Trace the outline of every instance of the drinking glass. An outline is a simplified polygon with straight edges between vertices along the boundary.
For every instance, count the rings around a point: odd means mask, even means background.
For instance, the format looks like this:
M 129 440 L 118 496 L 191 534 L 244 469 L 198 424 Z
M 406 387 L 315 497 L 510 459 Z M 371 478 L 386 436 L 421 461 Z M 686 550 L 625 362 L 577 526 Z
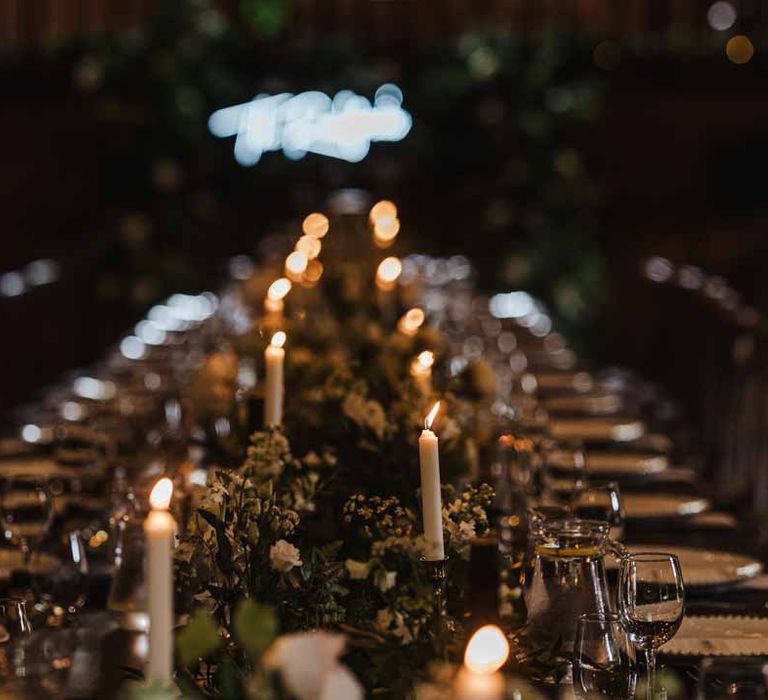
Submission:
M 7 477 L 0 488 L 0 521 L 5 537 L 21 549 L 24 565 L 29 566 L 33 552 L 48 531 L 53 517 L 52 499 L 47 480 L 36 476 L 20 476 Z
M 610 698 L 615 699 L 633 697 L 636 681 L 636 667 L 634 650 L 620 622 L 619 615 L 612 613 L 602 614 L 589 614 L 580 616 L 577 625 L 573 674 L 575 696 L 581 700 L 593 700 L 597 698 Z
M 590 482 L 580 489 L 571 503 L 571 510 L 574 516 L 579 518 L 596 520 L 607 522 L 610 527 L 609 535 L 612 540 L 619 541 L 623 536 L 625 521 L 625 515 L 619 487 L 616 482 Z
M 551 447 L 544 452 L 544 464 L 541 473 L 541 481 L 542 505 L 558 505 L 570 508 L 586 484 L 587 478 L 586 458 L 583 448 L 580 444 L 565 445 L 558 443 L 556 447 Z
M 685 607 L 685 590 L 678 557 L 667 553 L 648 553 L 627 555 L 620 563 L 618 594 L 618 608 L 622 624 L 627 632 L 632 643 L 644 651 L 648 669 L 648 699 L 653 698 L 656 657 L 656 650 L 674 636 L 680 627 Z
M 32 631 L 27 612 L 27 604 L 25 600 L 14 598 L 0 598 L 0 645 L 21 637 L 29 636 Z

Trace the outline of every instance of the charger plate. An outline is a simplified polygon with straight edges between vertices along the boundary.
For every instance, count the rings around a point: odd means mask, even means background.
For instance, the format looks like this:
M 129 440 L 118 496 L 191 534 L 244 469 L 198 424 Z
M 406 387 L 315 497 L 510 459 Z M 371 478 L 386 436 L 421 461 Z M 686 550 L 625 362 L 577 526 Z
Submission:
M 768 654 L 768 618 L 741 616 L 685 616 L 675 637 L 659 649 L 660 653 L 675 655 L 706 656 L 743 656 Z
M 646 427 L 643 421 L 623 418 L 570 418 L 568 419 L 554 419 L 549 422 L 549 434 L 556 440 L 575 440 L 587 442 L 629 442 L 642 437 L 646 431 Z
M 694 515 L 707 511 L 710 507 L 710 502 L 705 498 L 675 494 L 622 493 L 622 500 L 627 518 L 636 519 L 671 518 Z
M 677 555 L 680 563 L 684 582 L 687 587 L 710 587 L 746 581 L 759 575 L 764 570 L 761 562 L 751 557 L 739 554 L 688 547 L 661 545 L 632 545 L 628 547 L 631 553 L 652 552 L 663 552 Z M 609 565 L 618 566 L 613 560 L 608 559 Z
M 638 475 L 639 476 L 657 474 L 669 468 L 669 460 L 666 455 L 649 452 L 612 450 L 610 451 L 588 451 L 586 455 L 587 469 L 590 474 Z M 554 466 L 561 469 L 574 469 L 574 459 L 573 452 L 566 450 L 555 450 L 547 456 L 547 461 Z

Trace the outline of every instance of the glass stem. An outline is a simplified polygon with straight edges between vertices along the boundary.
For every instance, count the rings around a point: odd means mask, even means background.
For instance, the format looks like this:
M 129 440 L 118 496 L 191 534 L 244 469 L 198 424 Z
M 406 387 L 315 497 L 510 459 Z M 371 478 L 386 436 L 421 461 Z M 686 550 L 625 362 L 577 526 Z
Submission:
M 647 700 L 654 700 L 655 696 L 655 683 L 656 657 L 655 650 L 651 648 L 645 651 L 648 678 L 647 679 Z

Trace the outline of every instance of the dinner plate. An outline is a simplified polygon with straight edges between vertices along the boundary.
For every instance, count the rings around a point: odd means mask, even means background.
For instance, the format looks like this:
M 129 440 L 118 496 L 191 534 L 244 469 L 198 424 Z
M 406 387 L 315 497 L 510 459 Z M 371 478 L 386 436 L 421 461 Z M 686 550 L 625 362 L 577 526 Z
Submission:
M 628 548 L 633 553 L 661 551 L 677 555 L 680 562 L 683 578 L 686 586 L 696 587 L 713 586 L 735 583 L 755 577 L 764 570 L 761 562 L 751 557 L 739 554 L 688 547 L 659 545 L 633 545 Z
M 550 413 L 568 413 L 592 415 L 609 415 L 619 413 L 622 408 L 622 399 L 618 394 L 610 393 L 600 393 L 593 392 L 582 394 L 559 395 L 544 399 L 545 406 Z
M 571 418 L 567 419 L 552 419 L 549 423 L 549 434 L 556 440 L 575 440 L 587 442 L 628 442 L 642 437 L 646 430 L 645 425 L 642 421 L 632 419 L 612 418 Z
M 667 469 L 669 465 L 668 456 L 647 452 L 628 452 L 615 450 L 595 452 L 588 451 L 586 455 L 587 469 L 591 474 L 644 475 L 657 474 Z M 560 469 L 574 469 L 574 464 L 573 452 L 568 450 L 555 450 L 547 456 L 548 463 Z
M 672 640 L 661 646 L 659 651 L 664 654 L 686 655 L 725 656 L 761 655 L 768 654 L 768 618 L 741 616 L 685 616 L 679 630 Z
M 590 373 L 582 371 L 557 371 L 555 372 L 541 372 L 535 373 L 538 389 L 545 392 L 559 391 L 576 392 L 587 392 L 593 389 L 594 385 L 594 379 Z
M 27 570 L 36 575 L 49 575 L 58 568 L 60 564 L 60 560 L 52 554 L 46 553 L 34 554 L 31 562 L 28 566 L 24 564 L 22 554 L 20 550 L 10 549 L 0 549 L 0 580 L 9 580 L 13 571 L 22 570 Z
M 639 519 L 678 517 L 699 514 L 709 509 L 710 504 L 707 499 L 699 497 L 674 494 L 657 494 L 623 493 L 622 500 L 627 518 Z

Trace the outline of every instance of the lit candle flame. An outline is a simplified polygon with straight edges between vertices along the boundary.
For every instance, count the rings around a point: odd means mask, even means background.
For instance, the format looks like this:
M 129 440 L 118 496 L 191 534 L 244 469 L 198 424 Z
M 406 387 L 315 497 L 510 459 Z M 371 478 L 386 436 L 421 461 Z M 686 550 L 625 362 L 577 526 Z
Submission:
M 393 256 L 383 259 L 377 268 L 377 278 L 381 283 L 388 284 L 394 283 L 398 278 L 402 271 L 402 264 L 399 258 Z
M 276 348 L 282 348 L 285 343 L 287 338 L 286 333 L 282 331 L 277 331 L 272 337 L 270 342 L 270 346 Z
M 425 430 L 431 430 L 432 425 L 439 410 L 441 401 L 437 401 L 432 408 L 426 417 L 424 422 Z
M 403 315 L 398 322 L 398 330 L 403 334 L 411 336 L 415 334 L 424 322 L 425 318 L 425 315 L 423 310 L 419 308 L 412 308 Z
M 428 369 L 432 367 L 434 363 L 434 352 L 426 350 L 417 355 L 417 360 L 420 366 L 425 369 Z
M 382 200 L 378 202 L 371 208 L 369 216 L 371 222 L 375 223 L 383 217 L 388 216 L 393 218 L 397 218 L 397 207 L 392 201 L 386 200 Z
M 173 483 L 169 477 L 163 477 L 156 483 L 151 492 L 149 497 L 150 505 L 153 510 L 168 510 L 173 492 Z
M 284 298 L 292 288 L 292 284 L 290 280 L 286 278 L 279 278 L 270 285 L 267 292 L 267 298 L 273 301 L 278 301 L 284 299 Z
M 304 273 L 308 264 L 308 259 L 306 254 L 300 251 L 296 250 L 286 257 L 285 266 L 288 273 L 295 275 L 300 275 Z
M 506 662 L 509 656 L 510 647 L 507 639 L 500 628 L 494 625 L 485 625 L 476 631 L 471 638 L 465 651 L 464 662 L 467 669 L 473 673 L 481 675 L 490 675 L 499 670 Z
M 329 221 L 326 216 L 320 213 L 310 213 L 304 220 L 302 224 L 302 230 L 304 234 L 318 239 L 324 237 L 327 233 L 329 229 Z
M 374 241 L 378 247 L 383 248 L 389 247 L 394 241 L 400 230 L 400 221 L 396 217 L 385 215 L 377 219 L 374 223 Z

